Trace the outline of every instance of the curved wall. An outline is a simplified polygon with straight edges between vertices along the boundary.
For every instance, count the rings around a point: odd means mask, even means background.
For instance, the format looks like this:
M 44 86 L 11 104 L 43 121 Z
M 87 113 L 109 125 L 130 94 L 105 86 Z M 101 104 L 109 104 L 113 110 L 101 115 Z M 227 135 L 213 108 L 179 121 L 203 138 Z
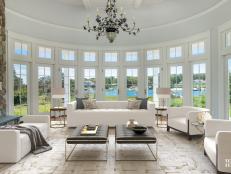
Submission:
M 84 78 L 83 73 L 86 68 L 96 69 L 96 100 L 104 100 L 104 76 L 103 71 L 109 68 L 118 70 L 119 92 L 118 100 L 127 100 L 126 75 L 126 69 L 138 69 L 138 96 L 144 97 L 147 87 L 147 68 L 151 68 L 158 67 L 160 70 L 160 77 L 159 86 L 166 87 L 170 86 L 170 77 L 171 67 L 181 66 L 183 70 L 183 92 L 182 96 L 184 105 L 193 105 L 192 94 L 192 77 L 193 65 L 202 63 L 206 65 L 206 106 L 210 109 L 210 38 L 210 33 L 209 31 L 186 38 L 150 45 L 147 47 L 135 46 L 115 48 L 114 49 L 105 47 L 86 47 L 74 45 L 48 41 L 21 35 L 12 32 L 8 32 L 8 73 L 9 79 L 8 83 L 9 91 L 8 95 L 9 111 L 13 112 L 13 75 L 12 69 L 14 64 L 26 64 L 28 68 L 28 83 L 29 112 L 32 114 L 38 114 L 38 84 L 35 79 L 38 79 L 38 66 L 47 66 L 51 67 L 52 75 L 52 86 L 60 86 L 61 84 L 60 69 L 64 67 L 75 68 L 77 92 L 79 96 L 84 96 L 84 91 L 83 82 Z M 27 44 L 29 52 L 28 56 L 19 56 L 15 54 L 15 42 L 21 42 Z M 205 53 L 196 56 L 192 55 L 192 44 L 200 41 L 203 41 L 205 45 Z M 38 57 L 38 50 L 39 46 L 47 47 L 51 48 L 52 55 L 51 59 L 42 59 Z M 61 59 L 61 53 L 62 49 L 66 49 L 74 51 L 75 55 L 75 59 L 72 61 L 65 61 Z M 104 61 L 104 52 L 118 52 L 118 61 L 109 63 Z M 155 49 L 160 50 L 160 60 L 147 60 L 147 51 Z M 170 58 L 170 48 L 174 47 L 182 47 L 182 55 L 177 58 Z M 96 62 L 84 62 L 84 52 L 88 51 L 96 53 Z M 132 62 L 128 62 L 125 60 L 127 52 L 137 52 L 138 56 L 138 61 Z

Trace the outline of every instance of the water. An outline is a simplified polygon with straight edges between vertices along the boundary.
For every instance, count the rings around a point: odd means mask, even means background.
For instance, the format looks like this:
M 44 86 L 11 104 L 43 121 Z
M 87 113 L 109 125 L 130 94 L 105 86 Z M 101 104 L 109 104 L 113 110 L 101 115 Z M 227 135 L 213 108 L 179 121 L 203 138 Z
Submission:
M 105 95 L 108 96 L 118 96 L 118 90 L 116 89 L 109 89 L 111 90 L 106 90 Z M 202 89 L 203 90 L 193 90 L 192 95 L 193 96 L 197 96 L 206 95 L 206 90 Z M 135 90 L 127 90 L 127 95 L 128 97 L 132 97 L 137 96 L 137 93 L 139 93 Z M 182 97 L 183 95 L 183 91 L 181 90 L 171 90 L 173 91 L 173 95 L 178 97 Z M 148 91 L 148 96 L 153 96 L 153 91 L 154 90 L 150 89 Z

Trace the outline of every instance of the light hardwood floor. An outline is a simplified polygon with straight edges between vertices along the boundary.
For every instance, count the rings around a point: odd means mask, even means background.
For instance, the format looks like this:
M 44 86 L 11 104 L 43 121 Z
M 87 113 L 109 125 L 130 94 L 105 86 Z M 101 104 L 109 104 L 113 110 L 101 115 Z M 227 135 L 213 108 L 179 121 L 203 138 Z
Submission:
M 110 133 L 109 138 L 110 142 L 109 144 L 108 161 L 104 162 L 92 161 L 85 161 L 65 162 L 64 155 L 64 142 L 67 135 L 71 133 L 72 129 L 62 128 L 51 128 L 49 142 L 53 148 L 52 151 L 47 152 L 37 155 L 29 154 L 19 162 L 16 164 L 0 164 L 0 173 L 3 174 L 143 174 L 147 173 L 158 174 L 211 174 L 215 173 L 214 167 L 203 153 L 203 139 L 199 137 L 192 140 L 193 141 L 188 141 L 186 136 L 178 132 L 172 131 L 169 133 L 163 128 L 157 128 L 158 144 L 158 156 L 159 158 L 157 162 L 145 161 L 114 161 L 114 129 L 110 129 Z M 146 145 L 122 145 L 117 148 L 118 158 L 142 158 L 149 159 L 152 157 Z M 105 146 L 101 145 L 80 145 L 73 154 L 72 158 L 96 159 L 105 157 Z

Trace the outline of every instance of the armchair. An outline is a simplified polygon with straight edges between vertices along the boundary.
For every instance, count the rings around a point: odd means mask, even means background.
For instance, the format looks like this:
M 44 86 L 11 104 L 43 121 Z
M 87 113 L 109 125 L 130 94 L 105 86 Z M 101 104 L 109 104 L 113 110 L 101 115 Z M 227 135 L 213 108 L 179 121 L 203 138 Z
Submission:
M 231 173 L 231 121 L 227 120 L 210 119 L 212 120 L 207 120 L 205 123 L 205 129 L 204 148 L 204 152 L 208 157 L 217 169 L 217 173 Z
M 202 128 L 202 130 L 197 128 L 197 127 L 192 125 L 192 123 L 196 122 L 198 118 L 198 114 L 203 113 L 208 113 L 209 111 L 209 110 L 204 108 L 200 108 L 188 106 L 183 106 L 181 107 L 169 107 L 167 110 L 167 131 L 170 131 L 170 129 L 173 129 L 187 134 L 188 135 L 188 139 L 191 140 L 192 136 L 195 135 L 202 135 L 204 132 Z

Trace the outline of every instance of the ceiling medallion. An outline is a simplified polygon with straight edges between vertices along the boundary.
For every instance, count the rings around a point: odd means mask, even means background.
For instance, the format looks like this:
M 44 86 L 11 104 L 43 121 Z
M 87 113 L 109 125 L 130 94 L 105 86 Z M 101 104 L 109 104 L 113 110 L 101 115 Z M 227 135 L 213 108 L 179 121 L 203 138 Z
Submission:
M 121 7 L 120 13 L 118 10 L 116 6 L 116 0 L 107 0 L 107 4 L 105 9 L 106 15 L 106 17 L 102 17 L 97 14 L 96 19 L 97 25 L 90 26 L 90 22 L 88 18 L 87 23 L 87 25 L 84 25 L 83 28 L 89 32 L 91 32 L 92 31 L 98 33 L 96 34 L 96 38 L 98 41 L 99 37 L 107 35 L 106 36 L 111 44 L 113 42 L 120 31 L 127 32 L 130 34 L 128 35 L 133 35 L 135 36 L 140 30 L 141 29 L 137 28 L 135 23 L 133 20 L 132 26 L 129 26 L 127 22 L 127 19 L 124 12 L 123 11 Z

